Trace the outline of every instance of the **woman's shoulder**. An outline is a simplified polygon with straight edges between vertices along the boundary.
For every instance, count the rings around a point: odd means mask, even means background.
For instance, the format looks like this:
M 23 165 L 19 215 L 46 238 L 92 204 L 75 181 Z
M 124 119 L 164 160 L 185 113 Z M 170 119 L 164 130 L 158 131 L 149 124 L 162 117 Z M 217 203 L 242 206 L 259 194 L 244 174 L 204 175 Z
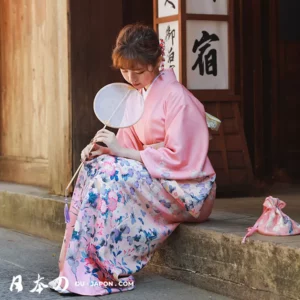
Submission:
M 184 105 L 195 106 L 199 109 L 203 110 L 203 104 L 184 86 L 179 82 L 178 81 L 170 83 L 167 88 L 166 86 L 165 93 L 165 98 L 166 102 L 175 102 L 178 104 Z
M 161 71 L 160 76 L 158 82 L 160 82 L 160 86 L 164 94 L 175 93 L 181 93 L 184 88 L 184 87 L 177 79 L 175 73 L 173 69 L 168 69 Z
M 163 81 L 160 87 L 160 89 L 161 95 L 166 97 L 173 96 L 188 96 L 188 92 L 189 92 L 179 81 L 175 80 L 173 81 Z
M 203 104 L 183 85 L 177 80 L 174 70 L 168 69 L 161 72 L 160 79 L 157 81 L 159 89 L 156 89 L 155 97 L 159 97 L 163 102 L 165 106 L 178 106 L 176 105 L 184 106 L 188 105 L 188 106 L 197 108 L 198 109 L 203 110 Z

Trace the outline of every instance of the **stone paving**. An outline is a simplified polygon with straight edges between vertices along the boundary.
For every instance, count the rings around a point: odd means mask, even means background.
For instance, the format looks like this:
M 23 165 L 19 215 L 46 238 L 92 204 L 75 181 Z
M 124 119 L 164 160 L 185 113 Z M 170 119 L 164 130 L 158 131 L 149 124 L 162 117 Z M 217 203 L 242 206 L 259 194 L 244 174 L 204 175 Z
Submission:
M 8 229 L 0 228 L 0 300 L 7 300 L 13 299 L 22 300 L 31 300 L 36 299 L 47 300 L 58 299 L 62 300 L 67 299 L 91 299 L 91 297 L 74 295 L 60 295 L 48 288 L 42 289 L 39 295 L 38 291 L 29 292 L 35 290 L 36 284 L 33 282 L 38 280 L 38 273 L 43 279 L 38 283 L 46 283 L 58 276 L 58 259 L 60 248 L 60 244 L 44 239 L 38 238 L 13 231 Z M 229 298 L 222 296 L 179 282 L 161 277 L 146 271 L 142 271 L 136 275 L 136 289 L 128 292 L 104 296 L 102 298 L 109 300 L 146 300 L 150 299 L 175 300 L 231 300 Z M 10 287 L 14 277 L 22 275 L 22 282 L 23 290 L 18 293 L 14 285 L 11 292 Z

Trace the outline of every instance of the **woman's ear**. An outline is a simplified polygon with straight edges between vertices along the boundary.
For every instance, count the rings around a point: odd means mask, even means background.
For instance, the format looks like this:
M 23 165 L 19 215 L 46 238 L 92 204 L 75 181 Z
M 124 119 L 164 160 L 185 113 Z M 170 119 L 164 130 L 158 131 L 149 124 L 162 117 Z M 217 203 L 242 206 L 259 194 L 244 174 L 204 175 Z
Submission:
M 152 65 L 148 65 L 147 68 L 148 71 L 151 72 L 155 69 L 154 68 Z

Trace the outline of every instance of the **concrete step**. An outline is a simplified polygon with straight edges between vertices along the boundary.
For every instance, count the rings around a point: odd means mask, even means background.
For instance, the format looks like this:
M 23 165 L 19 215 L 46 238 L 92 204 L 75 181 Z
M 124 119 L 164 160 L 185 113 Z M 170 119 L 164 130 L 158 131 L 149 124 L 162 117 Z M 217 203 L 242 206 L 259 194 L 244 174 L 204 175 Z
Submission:
M 269 237 L 256 234 L 247 240 L 246 244 L 240 244 L 247 228 L 253 225 L 261 213 L 264 197 L 258 198 L 217 199 L 214 211 L 209 221 L 202 224 L 181 224 L 164 245 L 155 255 L 145 270 L 152 272 L 227 296 L 237 299 L 249 300 L 260 299 L 267 300 L 300 299 L 300 249 L 300 236 L 286 237 Z M 10 184 L 0 184 L 0 226 L 11 228 L 55 241 L 61 242 L 65 226 L 63 214 L 63 198 L 50 196 L 43 190 L 31 187 L 17 186 Z M 300 221 L 300 204 L 299 200 L 300 190 L 296 189 L 289 194 L 280 195 L 280 191 L 272 195 L 283 199 L 287 204 L 287 208 L 283 210 L 296 221 Z

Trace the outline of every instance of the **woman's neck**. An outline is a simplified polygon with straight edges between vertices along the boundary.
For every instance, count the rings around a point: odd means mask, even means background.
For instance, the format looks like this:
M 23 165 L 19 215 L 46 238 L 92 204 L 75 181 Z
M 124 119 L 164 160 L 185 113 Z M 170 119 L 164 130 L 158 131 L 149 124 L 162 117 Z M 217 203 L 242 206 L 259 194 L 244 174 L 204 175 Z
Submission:
M 154 71 L 154 76 L 152 80 L 148 85 L 144 87 L 144 89 L 146 92 L 155 79 L 159 74 L 160 72 L 158 68 Z

